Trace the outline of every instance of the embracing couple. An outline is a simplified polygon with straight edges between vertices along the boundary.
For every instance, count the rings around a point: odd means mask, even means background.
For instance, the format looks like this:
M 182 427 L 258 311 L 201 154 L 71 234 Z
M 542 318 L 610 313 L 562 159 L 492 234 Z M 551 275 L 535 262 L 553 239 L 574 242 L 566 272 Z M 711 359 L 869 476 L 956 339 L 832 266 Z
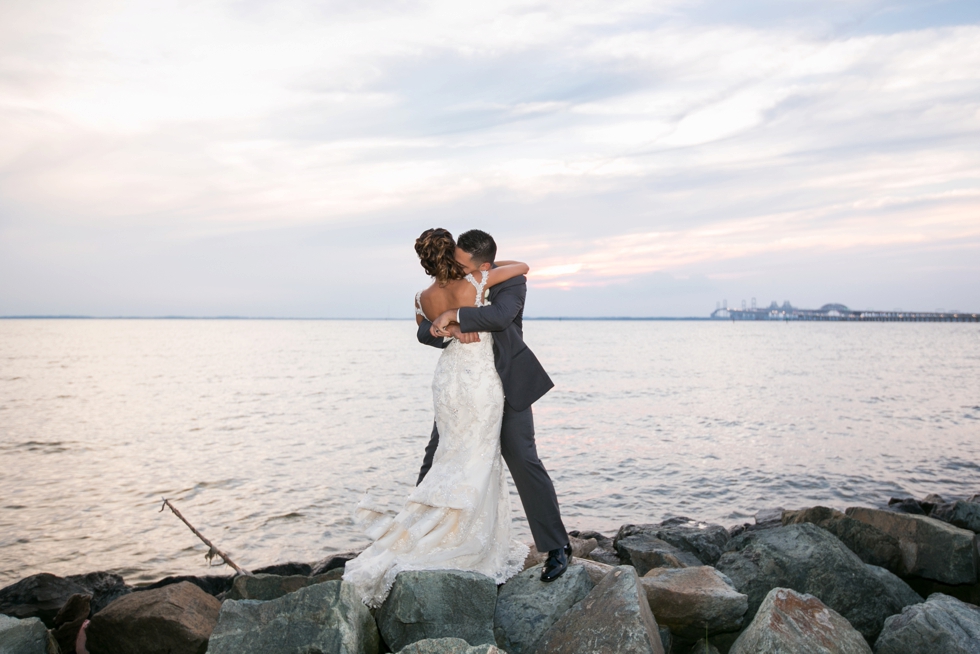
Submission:
M 511 538 L 510 502 L 502 462 L 506 462 L 518 490 L 538 552 L 549 552 L 541 574 L 542 582 L 557 579 L 567 568 L 571 551 L 551 479 L 536 453 L 531 405 L 554 385 L 523 340 L 522 323 L 528 265 L 516 261 L 496 261 L 496 244 L 490 235 L 476 229 L 463 233 L 456 242 L 446 229 L 429 229 L 414 244 L 422 266 L 435 282 L 416 295 L 415 306 L 419 342 L 443 349 L 433 379 L 435 422 L 416 486 L 401 512 L 392 517 L 363 499 L 355 514 L 374 543 L 347 564 L 343 579 L 354 584 L 367 606 L 380 607 L 400 571 L 447 569 L 479 572 L 501 583 L 521 571 L 529 548 Z

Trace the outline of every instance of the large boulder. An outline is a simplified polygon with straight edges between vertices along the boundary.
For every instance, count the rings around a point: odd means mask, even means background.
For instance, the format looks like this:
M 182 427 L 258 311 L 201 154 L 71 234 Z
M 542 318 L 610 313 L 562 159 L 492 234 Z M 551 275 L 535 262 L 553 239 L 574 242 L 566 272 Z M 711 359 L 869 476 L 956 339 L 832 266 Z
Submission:
M 870 641 L 876 637 L 887 617 L 899 612 L 906 604 L 893 593 L 892 583 L 886 583 L 833 535 L 815 525 L 805 523 L 757 531 L 747 531 L 729 542 L 729 549 L 718 562 L 717 568 L 731 579 L 738 590 L 748 596 L 748 617 L 754 616 L 765 597 L 774 588 L 786 588 L 813 595 L 843 616 Z
M 915 498 L 890 498 L 888 502 L 888 510 L 894 512 L 921 515 L 927 515 L 927 512 Z
M 980 608 L 942 594 L 937 593 L 929 596 L 926 602 L 905 608 L 901 614 L 889 617 L 875 645 L 875 654 L 925 654 L 935 652 L 945 654 L 980 654 Z
M 313 568 L 312 564 L 301 562 L 286 562 L 263 567 L 252 570 L 252 575 L 271 575 L 283 577 L 296 576 L 312 576 Z
M 782 525 L 797 524 L 807 522 L 818 526 L 832 533 L 865 562 L 900 573 L 902 560 L 898 540 L 892 536 L 871 525 L 847 516 L 843 513 L 828 507 L 817 506 L 796 511 L 784 511 L 782 517 Z
M 632 565 L 640 575 L 646 574 L 649 570 L 657 568 L 673 568 L 698 567 L 704 564 L 695 555 L 681 550 L 667 542 L 649 534 L 638 533 L 616 540 L 615 546 L 621 560 L 627 565 Z
M 120 575 L 103 571 L 83 574 L 66 576 L 66 580 L 77 584 L 85 589 L 86 593 L 92 596 L 91 603 L 91 615 L 97 613 L 120 597 L 135 590 L 125 583 L 124 579 Z
M 915 575 L 949 584 L 972 584 L 978 581 L 978 554 L 975 533 L 923 515 L 908 514 L 861 507 L 851 507 L 846 510 L 846 515 L 871 525 L 892 536 L 898 540 L 902 556 L 901 576 Z
M 380 647 L 380 639 L 374 620 L 353 586 L 341 581 L 332 581 L 305 587 L 271 601 L 241 600 L 227 600 L 222 604 L 217 625 L 212 633 L 207 650 L 208 654 L 264 654 L 274 652 L 278 654 L 377 654 Z
M 929 513 L 930 517 L 946 522 L 954 526 L 969 530 L 975 533 L 980 533 L 980 503 L 960 501 L 939 504 Z
M 71 596 L 77 594 L 86 594 L 86 589 L 77 583 L 49 573 L 39 573 L 25 578 L 0 590 L 0 613 L 20 619 L 36 617 L 42 620 L 46 627 L 53 628 L 56 615 Z
M 439 638 L 437 639 L 427 639 L 415 642 L 401 650 L 398 654 L 507 654 L 495 646 L 486 644 L 471 646 L 464 640 L 459 638 Z
M 658 625 L 667 627 L 675 634 L 683 638 L 694 639 L 719 632 L 736 631 L 742 626 L 743 618 L 748 606 L 748 597 L 735 589 L 730 579 L 711 566 L 676 569 L 661 568 L 650 570 L 640 581 Z
M 675 517 L 654 525 L 645 524 L 639 525 L 623 525 L 618 532 L 614 542 L 618 543 L 621 539 L 643 535 L 661 540 L 684 552 L 691 554 L 698 560 L 699 564 L 714 565 L 724 551 L 730 537 L 728 531 L 722 526 L 692 520 L 685 517 Z M 617 545 L 617 551 L 622 555 Z
M 735 642 L 728 654 L 871 654 L 871 649 L 860 633 L 853 628 L 849 622 L 812 595 L 798 593 L 790 589 L 776 588 L 768 593 L 751 623 Z
M 140 591 L 147 590 L 152 590 L 179 583 L 188 582 L 197 586 L 205 592 L 213 596 L 219 596 L 230 590 L 234 579 L 233 575 L 211 575 L 199 576 L 181 575 L 179 576 L 169 576 L 162 579 L 147 586 L 136 589 Z
M 980 606 L 980 583 L 964 585 L 951 585 L 919 577 L 907 577 L 904 581 L 920 596 L 924 598 L 936 593 L 942 593 L 956 598 L 967 603 Z
M 235 578 L 231 588 L 224 596 L 225 600 L 238 600 L 247 599 L 265 601 L 275 599 L 308 586 L 333 580 L 334 574 L 329 573 L 315 577 L 301 576 L 303 575 L 283 576 L 271 574 L 240 575 Z
M 121 597 L 93 616 L 87 630 L 87 648 L 91 654 L 166 654 L 178 652 L 189 654 L 202 654 L 206 651 L 209 637 L 217 622 L 222 603 L 192 583 L 182 582 L 161 588 L 131 593 Z
M 615 568 L 581 601 L 570 609 L 547 631 L 538 644 L 536 654 L 578 654 L 582 652 L 593 654 L 663 654 L 664 650 L 658 628 L 634 569 L 628 566 L 620 566 Z
M 611 565 L 620 565 L 622 562 L 614 547 L 613 538 L 608 537 L 599 532 L 591 530 L 583 531 L 578 531 L 574 530 L 569 532 L 569 537 L 578 538 L 584 540 L 595 540 L 597 544 L 596 548 L 587 554 L 586 558 L 599 562 Z
M 869 564 L 866 564 L 866 569 L 880 581 L 883 589 L 882 591 L 890 600 L 893 605 L 902 606 L 907 606 L 917 604 L 923 602 L 924 598 L 918 593 L 907 583 L 887 569 Z
M 514 576 L 499 588 L 495 609 L 493 629 L 497 645 L 510 654 L 531 654 L 544 633 L 570 608 L 585 597 L 595 586 L 584 565 L 573 562 L 562 576 L 551 582 L 542 582 L 540 578 L 542 566 L 538 565 Z
M 57 646 L 42 621 L 35 617 L 20 619 L 0 614 L 0 654 L 54 654 L 58 652 Z
M 608 574 L 614 570 L 616 566 L 595 561 L 588 559 L 580 559 L 575 561 L 575 565 L 583 565 L 594 585 L 599 584 Z
M 569 534 L 569 543 L 572 548 L 572 559 L 583 558 L 589 556 L 591 552 L 597 548 L 597 541 L 591 538 L 587 539 L 583 539 L 575 537 Z M 524 565 L 525 570 L 545 562 L 548 556 L 548 552 L 539 552 L 534 544 L 532 543 L 527 554 Z
M 381 635 L 393 652 L 419 640 L 449 637 L 461 638 L 472 645 L 495 644 L 493 628 L 497 589 L 493 579 L 474 572 L 451 570 L 433 570 L 429 571 L 407 571 L 399 573 L 386 600 L 375 615 Z
M 313 564 L 310 576 L 316 576 L 324 574 L 335 569 L 344 569 L 347 562 L 357 557 L 360 552 L 352 551 L 330 555 Z

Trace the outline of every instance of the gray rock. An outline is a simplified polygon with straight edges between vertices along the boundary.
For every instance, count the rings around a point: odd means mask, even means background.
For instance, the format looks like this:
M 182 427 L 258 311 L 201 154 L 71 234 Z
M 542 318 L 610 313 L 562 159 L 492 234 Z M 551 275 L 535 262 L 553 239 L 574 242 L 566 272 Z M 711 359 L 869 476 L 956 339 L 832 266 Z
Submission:
M 970 654 L 980 654 L 980 608 L 942 594 L 937 593 L 930 596 L 926 602 L 905 608 L 901 614 L 889 617 L 886 621 L 881 634 L 875 644 L 875 654 L 911 654 L 915 653 Z
M 394 652 L 418 640 L 448 637 L 462 638 L 472 645 L 495 644 L 493 628 L 497 589 L 492 579 L 478 573 L 451 570 L 409 571 L 399 573 L 387 598 L 375 615 L 382 638 Z
M 203 654 L 207 647 L 209 637 L 217 621 L 222 603 L 190 582 L 182 582 L 161 588 L 131 593 L 116 600 L 93 617 L 87 629 L 87 648 L 91 654 L 167 654 L 179 652 L 190 654 Z
M 748 597 L 735 589 L 730 579 L 710 565 L 679 569 L 652 569 L 640 581 L 658 625 L 665 626 L 680 638 L 693 639 L 714 633 L 739 630 L 743 623 L 743 617 L 748 607 Z
M 287 562 L 255 569 L 251 571 L 253 575 L 272 575 L 284 577 L 295 576 L 311 576 L 313 572 L 313 566 L 307 563 L 297 562 Z
M 967 603 L 980 606 L 980 583 L 964 585 L 951 585 L 919 577 L 907 577 L 904 580 L 918 595 L 925 598 L 935 593 L 940 593 L 948 595 Z
M 378 654 L 380 639 L 374 620 L 353 586 L 341 581 L 331 581 L 306 587 L 270 601 L 243 600 L 228 600 L 222 604 L 218 623 L 211 636 L 207 650 L 208 654 L 340 654 Z
M 840 541 L 826 531 L 812 524 L 804 523 L 765 530 L 746 532 L 732 540 L 727 551 L 718 562 L 717 568 L 731 579 L 737 589 L 748 596 L 747 620 L 753 617 L 767 594 L 774 588 L 786 588 L 813 595 L 843 616 L 870 641 L 879 633 L 886 617 L 899 612 L 905 604 L 894 596 L 891 582 L 886 584 Z
M 871 654 L 871 649 L 860 633 L 853 628 L 849 622 L 812 595 L 798 593 L 790 589 L 776 588 L 769 592 L 751 623 L 733 644 L 729 654 Z
M 538 642 L 545 633 L 564 613 L 588 594 L 595 585 L 583 564 L 572 563 L 562 576 L 552 582 L 545 583 L 540 580 L 541 566 L 535 566 L 513 577 L 500 587 L 497 597 L 493 629 L 497 645 L 510 654 L 532 654 Z
M 888 502 L 888 510 L 894 512 L 921 515 L 927 514 L 918 501 L 913 498 L 890 498 Z
M 692 520 L 685 517 L 676 517 L 664 521 L 656 525 L 624 525 L 620 529 L 615 540 L 617 542 L 622 538 L 643 534 L 662 540 L 685 552 L 692 554 L 703 564 L 714 565 L 723 552 L 730 537 L 728 530 L 721 526 Z
M 708 640 L 701 638 L 688 650 L 688 654 L 719 654 L 718 648 Z
M 882 584 L 884 590 L 894 606 L 907 606 L 917 604 L 926 600 L 904 581 L 888 570 L 882 567 L 866 564 L 867 570 L 873 574 Z
M 0 614 L 22 619 L 33 617 L 40 618 L 47 628 L 54 628 L 54 620 L 58 612 L 72 595 L 86 593 L 86 589 L 76 583 L 49 573 L 39 573 L 25 578 L 0 590 Z
M 234 579 L 234 575 L 213 575 L 199 576 L 181 575 L 179 576 L 170 576 L 162 579 L 147 586 L 135 589 L 137 591 L 152 590 L 183 582 L 188 582 L 193 584 L 205 592 L 216 597 L 230 590 Z
M 240 575 L 235 578 L 232 587 L 225 595 L 224 600 L 238 600 L 247 599 L 265 601 L 275 599 L 308 586 L 332 580 L 335 575 L 329 573 L 321 576 L 313 577 L 299 575 L 287 576 L 281 576 L 270 574 Z
M 575 561 L 575 564 L 582 565 L 588 573 L 594 585 L 599 584 L 616 566 L 602 563 L 588 559 L 580 559 Z
M 758 526 L 771 526 L 769 527 L 781 526 L 782 522 L 782 515 L 784 511 L 784 507 L 777 507 L 775 508 L 762 509 L 756 512 L 754 516 L 755 524 Z
M 980 503 L 960 501 L 940 504 L 935 507 L 929 515 L 933 518 L 946 522 L 960 528 L 969 530 L 975 533 L 980 533 Z
M 73 652 L 76 648 L 77 635 L 83 623 L 90 615 L 92 596 L 77 594 L 70 597 L 55 618 L 55 628 L 52 633 L 59 646 L 60 650 L 64 652 Z
M 949 584 L 972 584 L 978 581 L 978 553 L 974 533 L 926 516 L 909 514 L 859 507 L 851 507 L 846 510 L 846 515 L 871 525 L 892 536 L 898 540 L 902 556 L 902 569 L 898 572 L 903 576 L 915 575 Z
M 312 565 L 311 576 L 316 576 L 324 574 L 334 569 L 344 569 L 348 561 L 357 557 L 360 552 L 350 551 L 331 555 L 319 561 Z
M 578 559 L 586 558 L 598 546 L 596 539 L 580 539 L 569 534 L 569 543 L 572 548 L 572 559 Z M 524 563 L 524 570 L 543 563 L 547 560 L 548 552 L 539 552 L 533 543 L 529 545 L 529 550 Z
M 486 644 L 471 646 L 464 640 L 459 638 L 439 638 L 437 639 L 426 639 L 413 643 L 401 650 L 398 654 L 507 654 L 495 646 Z
M 57 649 L 51 649 L 53 643 L 44 624 L 40 619 L 35 617 L 20 619 L 0 614 L 0 654 L 49 654 L 49 652 L 57 652 Z
M 589 552 L 586 558 L 599 562 L 614 566 L 621 565 L 622 562 L 615 548 L 613 539 L 608 537 L 597 531 L 573 531 L 569 531 L 569 536 L 585 540 L 594 539 L 597 544 L 596 548 Z
M 869 524 L 849 517 L 843 513 L 827 507 L 818 506 L 796 511 L 784 511 L 782 518 L 783 525 L 805 523 L 812 523 L 830 532 L 839 539 L 865 562 L 897 572 L 901 571 L 902 560 L 898 540 L 892 536 Z
M 616 550 L 624 564 L 633 566 L 639 575 L 645 575 L 650 569 L 661 568 L 673 568 L 698 567 L 704 564 L 694 555 L 681 550 L 666 542 L 650 534 L 637 533 L 616 540 Z
M 132 587 L 128 586 L 120 575 L 102 571 L 78 575 L 70 575 L 64 578 L 70 582 L 75 583 L 84 588 L 88 594 L 92 596 L 90 610 L 91 615 L 97 613 L 117 599 L 133 591 Z
M 564 614 L 543 636 L 536 651 L 537 654 L 578 654 L 582 652 L 593 654 L 663 654 L 664 650 L 658 628 L 634 569 L 628 566 L 621 566 L 615 568 L 581 601 Z

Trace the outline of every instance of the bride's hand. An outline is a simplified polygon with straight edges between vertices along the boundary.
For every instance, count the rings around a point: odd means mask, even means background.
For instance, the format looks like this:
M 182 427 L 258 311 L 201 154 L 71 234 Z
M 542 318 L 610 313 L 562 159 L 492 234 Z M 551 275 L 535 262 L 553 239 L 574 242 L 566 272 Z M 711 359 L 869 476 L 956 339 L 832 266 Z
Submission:
M 455 310 L 448 310 L 439 315 L 432 323 L 433 335 L 448 336 L 447 328 L 451 322 L 455 322 L 457 311 Z

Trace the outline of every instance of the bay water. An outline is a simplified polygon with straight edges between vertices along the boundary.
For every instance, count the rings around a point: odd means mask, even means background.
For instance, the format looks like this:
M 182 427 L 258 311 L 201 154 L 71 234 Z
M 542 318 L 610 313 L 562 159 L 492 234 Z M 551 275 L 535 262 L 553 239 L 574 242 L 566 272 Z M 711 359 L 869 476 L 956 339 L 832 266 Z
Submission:
M 0 320 L 0 586 L 40 571 L 62 575 L 109 569 L 138 584 L 173 574 L 220 574 L 229 569 L 207 566 L 204 546 L 169 512 L 159 512 L 162 498 L 169 498 L 194 525 L 247 569 L 284 561 L 310 561 L 369 543 L 351 521 L 351 509 L 365 491 L 397 508 L 414 483 L 432 424 L 431 378 L 439 351 L 418 344 L 411 321 L 170 320 Z M 683 515 L 729 526 L 745 522 L 759 509 L 777 507 L 883 505 L 891 495 L 960 497 L 980 492 L 980 327 L 970 324 L 739 323 L 696 321 L 527 321 L 525 338 L 554 380 L 556 387 L 534 406 L 538 452 L 552 476 L 568 529 L 596 529 L 612 535 L 620 525 Z M 531 541 L 518 497 L 512 490 L 517 537 Z

